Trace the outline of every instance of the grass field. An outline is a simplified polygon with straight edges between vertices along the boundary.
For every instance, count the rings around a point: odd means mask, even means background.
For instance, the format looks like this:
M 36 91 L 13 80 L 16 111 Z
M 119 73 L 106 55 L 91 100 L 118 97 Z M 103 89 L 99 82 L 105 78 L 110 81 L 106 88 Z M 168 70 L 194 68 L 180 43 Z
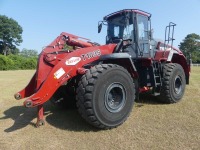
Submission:
M 166 105 L 160 103 L 153 97 L 144 98 L 135 104 L 132 113 L 126 122 L 117 128 L 110 130 L 98 130 L 84 122 L 76 110 L 61 110 L 54 107 L 48 103 L 45 106 L 45 115 L 46 125 L 35 129 L 34 124 L 36 121 L 36 108 L 27 109 L 22 106 L 24 100 L 16 101 L 13 97 L 14 93 L 23 88 L 29 81 L 35 71 L 10 71 L 0 72 L 0 150 L 24 150 L 33 149 L 42 150 L 61 149 L 72 150 L 77 149 L 84 150 L 110 150 L 117 149 L 140 150 L 152 149 L 159 150 L 163 149 L 170 150 L 200 150 L 200 71 L 200 67 L 193 67 L 191 76 L 190 85 L 186 86 L 186 91 L 182 101 L 176 104 Z

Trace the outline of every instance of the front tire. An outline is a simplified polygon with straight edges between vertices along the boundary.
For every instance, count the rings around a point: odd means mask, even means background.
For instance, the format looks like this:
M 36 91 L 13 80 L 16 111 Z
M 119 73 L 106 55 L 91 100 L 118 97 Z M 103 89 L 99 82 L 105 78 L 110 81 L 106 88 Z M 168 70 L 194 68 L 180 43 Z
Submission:
M 174 63 L 168 63 L 170 64 L 165 64 L 163 68 L 163 80 L 161 90 L 160 100 L 165 103 L 176 103 L 180 101 L 184 94 L 186 82 L 185 75 L 184 71 L 181 65 Z
M 104 64 L 100 65 L 97 65 L 88 70 L 86 74 L 82 76 L 82 77 L 78 85 L 77 92 L 77 104 L 78 110 L 82 117 L 89 123 L 94 126 L 98 128 L 104 129 L 108 129 L 116 127 L 122 124 L 126 120 L 130 113 L 132 109 L 135 97 L 135 89 L 133 81 L 130 75 L 126 69 L 120 66 L 111 64 Z

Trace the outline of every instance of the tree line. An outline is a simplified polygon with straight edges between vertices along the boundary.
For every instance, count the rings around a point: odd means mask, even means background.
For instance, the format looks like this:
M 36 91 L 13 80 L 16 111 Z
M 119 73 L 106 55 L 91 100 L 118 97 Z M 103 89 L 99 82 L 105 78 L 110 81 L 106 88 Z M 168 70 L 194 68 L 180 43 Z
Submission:
M 37 60 L 38 54 L 36 50 L 26 49 L 25 48 L 20 51 L 17 47 L 21 44 L 23 40 L 22 37 L 23 28 L 19 25 L 17 21 L 4 15 L 0 15 L 0 70 L 21 69 L 35 69 L 37 65 Z M 187 57 L 191 56 L 193 63 L 200 63 L 200 35 L 193 33 L 191 33 L 186 36 L 180 44 L 179 47 L 186 57 Z
M 22 34 L 23 30 L 21 26 L 19 25 L 17 21 L 4 15 L 0 15 L 0 70 L 10 70 L 29 69 L 35 69 L 37 65 L 37 60 L 38 54 L 36 50 L 26 49 L 25 48 L 20 51 L 17 47 L 18 46 L 22 43 Z
M 200 35 L 193 33 L 190 34 L 189 33 L 181 43 L 180 42 L 179 48 L 183 53 L 186 57 L 187 57 L 191 56 L 192 62 L 195 63 L 200 63 Z

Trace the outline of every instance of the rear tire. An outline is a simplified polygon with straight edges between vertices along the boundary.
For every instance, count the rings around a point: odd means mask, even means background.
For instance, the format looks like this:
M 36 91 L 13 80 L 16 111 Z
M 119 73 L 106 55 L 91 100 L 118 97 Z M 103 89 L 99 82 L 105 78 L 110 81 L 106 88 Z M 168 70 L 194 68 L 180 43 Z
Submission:
M 86 74 L 82 76 L 81 80 L 79 82 L 77 90 L 77 104 L 78 110 L 82 117 L 89 123 L 94 126 L 98 128 L 104 129 L 108 129 L 116 127 L 122 124 L 126 120 L 130 113 L 132 109 L 135 97 L 135 89 L 133 81 L 130 75 L 127 70 L 120 66 L 111 64 L 104 64 L 100 65 L 97 65 L 88 70 Z
M 181 65 L 174 63 L 168 63 L 170 64 L 165 64 L 163 68 L 163 80 L 161 90 L 161 94 L 159 99 L 163 102 L 166 103 L 175 103 L 180 101 L 184 94 L 186 81 L 185 76 L 185 75 L 184 71 Z

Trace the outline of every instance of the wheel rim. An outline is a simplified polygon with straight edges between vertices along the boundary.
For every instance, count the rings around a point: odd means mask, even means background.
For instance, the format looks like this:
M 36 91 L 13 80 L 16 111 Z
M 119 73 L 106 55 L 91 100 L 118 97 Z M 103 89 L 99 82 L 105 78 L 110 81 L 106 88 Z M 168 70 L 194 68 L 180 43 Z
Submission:
M 175 91 L 176 94 L 180 94 L 182 90 L 182 81 L 180 76 L 176 76 L 174 83 L 174 87 Z
M 116 113 L 120 111 L 124 107 L 126 100 L 126 94 L 125 90 L 126 91 L 123 85 L 119 83 L 114 83 L 110 85 L 107 89 L 105 93 L 105 105 L 108 111 L 114 113 Z

